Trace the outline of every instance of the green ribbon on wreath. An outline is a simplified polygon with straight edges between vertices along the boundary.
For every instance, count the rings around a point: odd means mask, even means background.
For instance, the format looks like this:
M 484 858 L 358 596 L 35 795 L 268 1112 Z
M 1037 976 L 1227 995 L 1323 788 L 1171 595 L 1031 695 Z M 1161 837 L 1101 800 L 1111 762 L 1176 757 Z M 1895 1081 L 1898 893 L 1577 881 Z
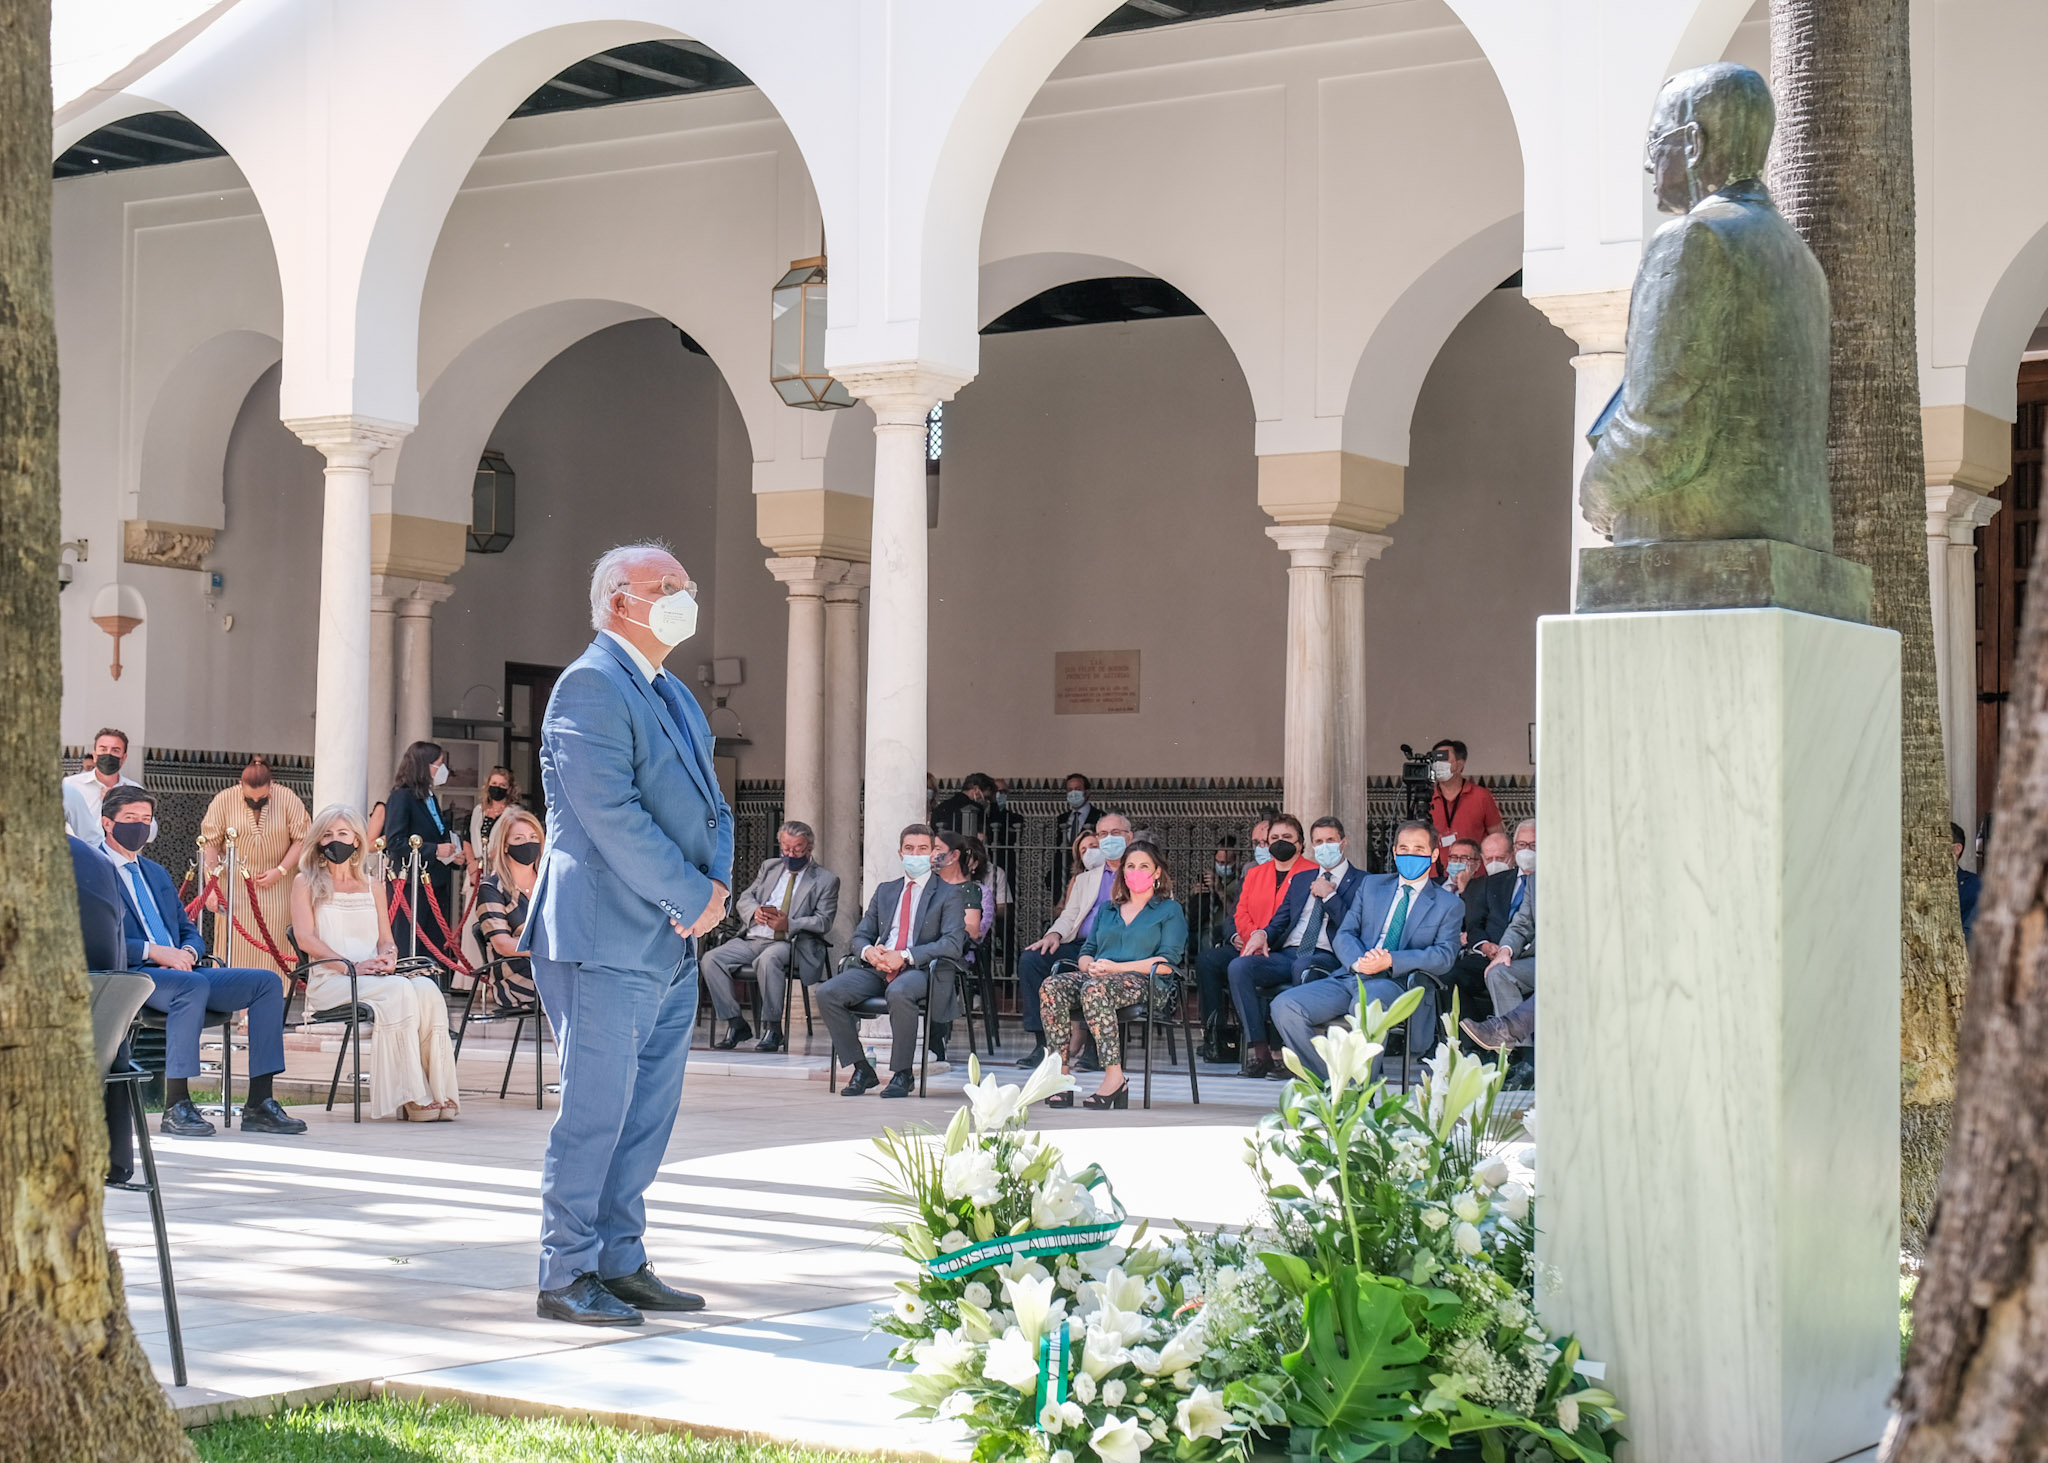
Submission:
M 1084 1189 L 1105 1191 L 1115 1217 L 1095 1223 L 1041 1230 L 1029 1230 L 972 1244 L 950 1254 L 939 1255 L 926 1262 L 927 1271 L 937 1278 L 956 1278 L 1020 1258 L 1060 1252 L 1093 1250 L 1109 1243 L 1125 1221 L 1125 1211 L 1099 1165 L 1091 1165 L 1073 1177 Z
M 1048 1404 L 1057 1406 L 1067 1401 L 1070 1360 L 1068 1334 L 1065 1322 L 1061 1321 L 1039 1341 L 1039 1369 L 1035 1416 L 1041 1419 Z M 1044 1431 L 1041 1421 L 1039 1428 Z

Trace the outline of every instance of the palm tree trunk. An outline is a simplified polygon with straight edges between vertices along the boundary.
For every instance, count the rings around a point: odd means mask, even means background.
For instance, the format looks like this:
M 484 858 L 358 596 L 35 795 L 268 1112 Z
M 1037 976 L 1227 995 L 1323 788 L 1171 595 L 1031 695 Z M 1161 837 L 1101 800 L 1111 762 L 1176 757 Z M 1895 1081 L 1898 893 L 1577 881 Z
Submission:
M 1949 838 L 1950 807 L 1939 714 L 1925 538 L 1925 476 L 1916 357 L 1914 188 L 1907 0 L 1771 0 L 1772 78 L 1779 116 L 1769 181 L 1775 200 L 1821 262 L 1831 286 L 1832 328 L 1829 455 L 1836 552 L 1873 569 L 1875 622 L 1900 633 L 1902 661 L 1902 1227 L 1908 1245 L 1917 1249 L 1928 1224 L 1956 1086 L 1956 1046 L 1968 973 Z
M 0 1034 L 0 1342 L 0 1459 L 33 1462 L 184 1459 L 193 1456 L 129 1326 L 119 1273 L 101 1225 L 106 1136 L 91 1040 L 87 981 L 57 780 L 61 682 L 58 617 L 58 385 L 51 277 L 50 0 L 0 0 L 0 431 Z

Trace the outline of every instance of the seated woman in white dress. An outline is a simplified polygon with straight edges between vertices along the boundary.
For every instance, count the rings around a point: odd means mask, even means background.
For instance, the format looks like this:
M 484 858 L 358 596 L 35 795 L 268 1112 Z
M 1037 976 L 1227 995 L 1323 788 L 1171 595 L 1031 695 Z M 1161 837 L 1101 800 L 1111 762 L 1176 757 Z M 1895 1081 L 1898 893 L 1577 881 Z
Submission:
M 431 977 L 394 974 L 396 951 L 386 911 L 363 870 L 368 836 L 353 811 L 333 805 L 312 819 L 291 894 L 293 932 L 299 947 L 315 961 L 340 959 L 353 962 L 357 971 L 357 999 L 373 1011 L 369 1105 L 372 1117 L 397 1116 L 416 1121 L 452 1120 L 459 1110 L 456 1068 L 443 992 Z M 348 1005 L 351 987 L 346 970 L 334 965 L 315 966 L 309 980 L 307 1007 L 315 1010 Z

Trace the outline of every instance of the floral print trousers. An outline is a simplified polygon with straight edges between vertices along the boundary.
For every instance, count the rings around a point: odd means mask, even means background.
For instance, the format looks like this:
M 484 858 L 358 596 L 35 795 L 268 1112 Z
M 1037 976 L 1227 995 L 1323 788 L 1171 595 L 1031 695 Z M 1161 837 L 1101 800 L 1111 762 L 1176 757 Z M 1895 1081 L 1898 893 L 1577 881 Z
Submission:
M 1085 976 L 1078 971 L 1061 971 L 1048 977 L 1041 988 L 1040 995 L 1044 1031 L 1048 1034 L 1064 1029 L 1067 1019 L 1076 1009 L 1095 1037 L 1098 1054 L 1104 1067 L 1122 1065 L 1118 1010 L 1146 999 L 1149 976 L 1140 972 L 1123 972 L 1107 975 Z

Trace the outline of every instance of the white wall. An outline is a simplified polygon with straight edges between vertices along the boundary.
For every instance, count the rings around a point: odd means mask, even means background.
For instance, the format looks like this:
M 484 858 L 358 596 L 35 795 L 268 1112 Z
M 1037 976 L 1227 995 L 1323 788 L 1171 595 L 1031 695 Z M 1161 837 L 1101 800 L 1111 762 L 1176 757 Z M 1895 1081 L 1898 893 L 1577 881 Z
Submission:
M 1368 771 L 1377 774 L 1398 771 L 1401 741 L 1420 747 L 1448 735 L 1468 742 L 1474 773 L 1531 774 L 1527 727 L 1534 718 L 1534 619 L 1569 610 L 1572 344 L 1514 289 L 1489 294 L 1458 326 L 1428 374 L 1415 411 L 1404 515 L 1387 531 L 1394 544 L 1366 571 Z

